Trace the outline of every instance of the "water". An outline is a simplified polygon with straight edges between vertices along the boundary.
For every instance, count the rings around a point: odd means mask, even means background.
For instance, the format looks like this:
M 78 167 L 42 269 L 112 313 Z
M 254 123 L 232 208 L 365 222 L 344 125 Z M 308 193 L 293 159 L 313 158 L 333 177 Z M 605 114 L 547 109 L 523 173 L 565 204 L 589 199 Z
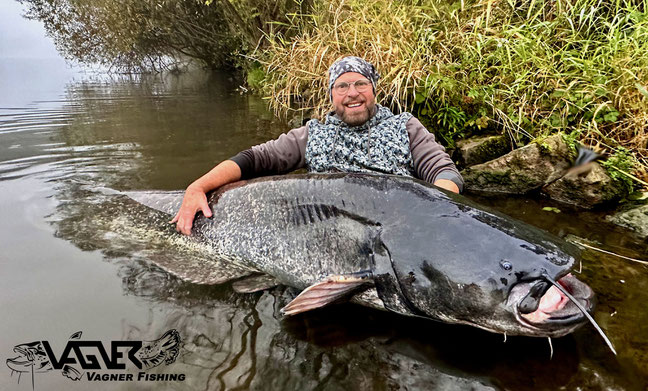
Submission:
M 619 353 L 615 358 L 590 326 L 585 326 L 572 335 L 553 340 L 553 359 L 546 339 L 499 336 L 472 328 L 412 319 L 350 305 L 341 305 L 286 319 L 277 312 L 295 293 L 285 287 L 248 295 L 234 293 L 230 285 L 204 286 L 181 282 L 153 265 L 163 257 L 177 259 L 206 256 L 174 233 L 160 217 L 141 209 L 111 190 L 178 190 L 219 162 L 248 147 L 279 135 L 288 127 L 269 113 L 263 100 L 238 93 L 236 80 L 227 75 L 198 72 L 177 76 L 130 78 L 51 72 L 46 84 L 33 79 L 26 66 L 2 65 L 0 113 L 0 286 L 1 332 L 0 353 L 4 360 L 18 356 L 12 349 L 20 343 L 46 340 L 60 353 L 72 334 L 82 330 L 82 340 L 101 340 L 108 347 L 111 340 L 154 340 L 170 329 L 178 330 L 183 343 L 175 363 L 154 368 L 150 373 L 185 374 L 182 382 L 73 382 L 56 371 L 34 374 L 34 389 L 238 389 L 508 389 L 513 390 L 644 389 L 648 375 L 648 313 L 644 310 L 648 297 L 646 267 L 592 251 L 584 251 L 581 278 L 598 292 L 599 304 L 594 317 L 610 337 Z M 547 202 L 508 198 L 474 198 L 563 237 L 577 238 L 592 245 L 634 257 L 645 257 L 646 240 L 602 222 L 599 214 L 564 210 L 559 214 L 540 210 Z M 0 389 L 32 389 L 31 373 L 12 373 L 4 364 L 0 370 Z

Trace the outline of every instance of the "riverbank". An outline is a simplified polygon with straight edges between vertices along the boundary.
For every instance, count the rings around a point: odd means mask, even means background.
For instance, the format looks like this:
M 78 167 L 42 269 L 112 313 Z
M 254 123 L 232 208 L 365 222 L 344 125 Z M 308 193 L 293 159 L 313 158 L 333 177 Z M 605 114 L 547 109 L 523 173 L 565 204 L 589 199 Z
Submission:
M 513 8 L 508 3 L 420 2 L 355 1 L 332 0 L 316 2 L 311 13 L 293 15 L 290 40 L 279 34 L 267 36 L 268 46 L 252 54 L 257 61 L 248 74 L 249 85 L 268 97 L 271 106 L 278 115 L 301 117 L 322 116 L 328 109 L 326 70 L 340 56 L 352 54 L 363 56 L 376 65 L 382 75 L 377 91 L 377 99 L 396 110 L 411 110 L 447 147 L 454 148 L 459 140 L 475 136 L 503 135 L 512 150 L 558 133 L 595 150 L 606 157 L 602 164 L 615 184 L 629 192 L 648 188 L 648 109 L 648 19 L 645 8 L 632 2 L 597 2 L 586 0 L 571 2 L 526 2 Z

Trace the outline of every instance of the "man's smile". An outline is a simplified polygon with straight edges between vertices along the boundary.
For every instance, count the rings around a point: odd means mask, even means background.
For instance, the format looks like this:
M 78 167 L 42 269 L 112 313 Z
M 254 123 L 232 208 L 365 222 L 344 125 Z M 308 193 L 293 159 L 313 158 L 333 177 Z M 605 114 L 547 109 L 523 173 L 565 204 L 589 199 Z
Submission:
M 357 108 L 363 105 L 365 103 L 361 101 L 353 101 L 355 102 L 345 103 L 344 105 L 346 108 L 351 109 Z

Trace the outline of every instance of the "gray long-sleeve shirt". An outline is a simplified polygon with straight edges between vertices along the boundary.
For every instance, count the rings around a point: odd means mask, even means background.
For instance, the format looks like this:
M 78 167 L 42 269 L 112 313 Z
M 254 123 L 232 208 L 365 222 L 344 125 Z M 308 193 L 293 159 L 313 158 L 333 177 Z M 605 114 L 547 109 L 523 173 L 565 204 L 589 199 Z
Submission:
M 230 158 L 240 167 L 243 179 L 267 175 L 282 174 L 306 167 L 305 154 L 308 137 L 308 126 L 303 126 L 291 130 L 275 139 L 252 147 Z M 418 119 L 413 117 L 406 123 L 406 129 L 409 137 L 410 149 L 415 176 L 427 182 L 432 183 L 439 179 L 447 179 L 453 181 L 459 188 L 461 192 L 463 188 L 463 180 L 457 169 L 442 145 L 437 143 L 434 136 L 421 123 Z

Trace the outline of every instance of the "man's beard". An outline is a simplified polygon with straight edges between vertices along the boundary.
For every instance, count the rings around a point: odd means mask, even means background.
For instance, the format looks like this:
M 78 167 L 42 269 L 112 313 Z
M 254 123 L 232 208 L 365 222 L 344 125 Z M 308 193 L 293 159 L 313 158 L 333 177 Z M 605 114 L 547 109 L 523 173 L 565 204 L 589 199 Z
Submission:
M 367 122 L 373 115 L 375 111 L 375 104 L 368 105 L 367 104 L 364 111 L 352 113 L 351 114 L 344 110 L 341 112 L 336 112 L 339 118 L 349 126 L 359 126 Z

